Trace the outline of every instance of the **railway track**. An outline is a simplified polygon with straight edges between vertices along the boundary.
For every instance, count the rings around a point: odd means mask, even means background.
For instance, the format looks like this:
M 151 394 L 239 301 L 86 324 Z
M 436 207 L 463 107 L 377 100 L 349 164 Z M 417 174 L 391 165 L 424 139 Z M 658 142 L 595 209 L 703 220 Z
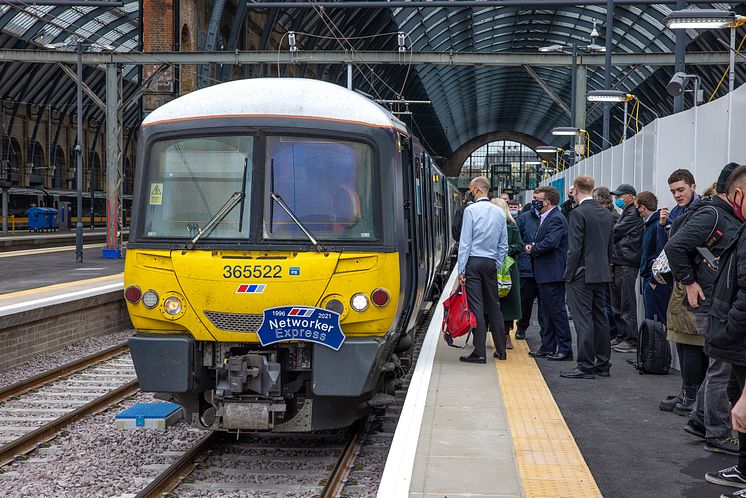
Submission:
M 137 391 L 138 385 L 126 344 L 121 344 L 9 386 L 0 390 L 0 466 L 5 465 L 19 455 L 25 454 L 56 435 L 65 427 L 84 417 L 109 407 Z

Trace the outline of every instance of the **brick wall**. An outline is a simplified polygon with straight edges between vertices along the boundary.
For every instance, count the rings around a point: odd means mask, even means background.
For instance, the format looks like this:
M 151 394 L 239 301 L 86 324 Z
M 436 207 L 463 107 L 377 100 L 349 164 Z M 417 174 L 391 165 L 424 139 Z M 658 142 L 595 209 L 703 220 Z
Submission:
M 173 0 L 143 0 L 141 19 L 143 26 L 143 52 L 152 52 L 171 51 L 178 42 L 178 38 L 174 38 L 174 11 Z M 143 97 L 143 103 L 146 113 L 164 104 L 173 98 L 173 69 L 169 68 L 158 75 L 150 84 Z M 143 65 L 143 77 L 145 81 L 160 65 Z
M 83 339 L 131 329 L 132 325 L 120 290 L 107 296 L 86 300 L 88 306 L 81 306 L 82 301 L 41 308 L 38 314 L 22 313 L 17 314 L 30 316 L 30 320 L 18 319 L 4 321 L 5 325 L 0 331 L 0 372 L 19 365 L 29 360 L 35 355 L 54 353 L 73 343 Z

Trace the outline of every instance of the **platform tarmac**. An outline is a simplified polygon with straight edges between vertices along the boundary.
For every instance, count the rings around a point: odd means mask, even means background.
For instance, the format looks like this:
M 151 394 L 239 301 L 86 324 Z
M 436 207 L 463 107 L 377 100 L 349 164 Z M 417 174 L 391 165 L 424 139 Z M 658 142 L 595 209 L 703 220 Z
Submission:
M 737 457 L 706 452 L 703 448 L 705 442 L 682 431 L 687 419 L 658 409 L 658 402 L 667 396 L 676 394 L 681 388 L 681 375 L 676 369 L 667 375 L 641 375 L 625 360 L 635 358 L 634 354 L 612 353 L 612 369 L 610 378 L 582 379 L 567 379 L 559 377 L 559 372 L 573 367 L 575 362 L 558 362 L 541 359 L 535 360 L 603 496 L 607 498 L 653 497 L 660 498 L 716 498 L 735 489 L 712 484 L 704 481 L 704 474 L 737 464 Z M 538 327 L 532 325 L 527 334 L 528 343 L 534 351 L 540 346 Z
M 85 244 L 83 254 L 83 263 L 76 263 L 75 258 L 75 246 L 5 252 L 0 252 L 0 295 L 55 285 L 113 275 L 122 273 L 124 266 L 124 258 L 116 259 L 102 258 L 102 244 Z

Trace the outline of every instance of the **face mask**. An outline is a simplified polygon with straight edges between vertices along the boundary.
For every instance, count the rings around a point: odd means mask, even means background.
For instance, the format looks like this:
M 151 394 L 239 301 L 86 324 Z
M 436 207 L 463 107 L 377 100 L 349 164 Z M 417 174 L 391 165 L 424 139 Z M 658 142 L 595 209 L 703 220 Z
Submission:
M 734 195 L 734 201 L 729 201 L 734 211 L 735 216 L 742 222 L 746 221 L 742 213 L 743 199 L 743 193 L 741 196 L 741 203 L 737 203 L 736 201 L 738 193 L 737 191 Z
M 621 209 L 624 209 L 625 205 L 624 200 L 620 198 L 616 198 L 618 199 L 615 199 L 615 205 Z
M 511 216 L 515 218 L 516 217 L 518 216 L 519 212 L 518 210 L 510 210 L 510 212 Z
M 543 208 L 544 206 L 544 201 L 542 200 L 538 200 L 534 199 L 533 201 L 532 199 L 532 207 L 536 212 L 540 212 Z
M 574 196 L 572 195 L 568 195 L 568 200 L 572 203 L 576 202 L 575 201 Z
M 467 202 L 473 202 L 474 200 L 474 196 L 471 191 L 467 191 L 465 194 L 465 198 Z

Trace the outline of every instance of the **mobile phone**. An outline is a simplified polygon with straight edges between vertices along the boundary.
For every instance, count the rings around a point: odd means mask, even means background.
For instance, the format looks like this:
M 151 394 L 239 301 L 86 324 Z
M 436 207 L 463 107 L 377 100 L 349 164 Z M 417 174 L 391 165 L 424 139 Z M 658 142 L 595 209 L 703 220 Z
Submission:
M 704 258 L 707 263 L 712 269 L 717 270 L 718 268 L 718 260 L 710 250 L 705 247 L 698 247 L 696 248 L 700 255 Z

